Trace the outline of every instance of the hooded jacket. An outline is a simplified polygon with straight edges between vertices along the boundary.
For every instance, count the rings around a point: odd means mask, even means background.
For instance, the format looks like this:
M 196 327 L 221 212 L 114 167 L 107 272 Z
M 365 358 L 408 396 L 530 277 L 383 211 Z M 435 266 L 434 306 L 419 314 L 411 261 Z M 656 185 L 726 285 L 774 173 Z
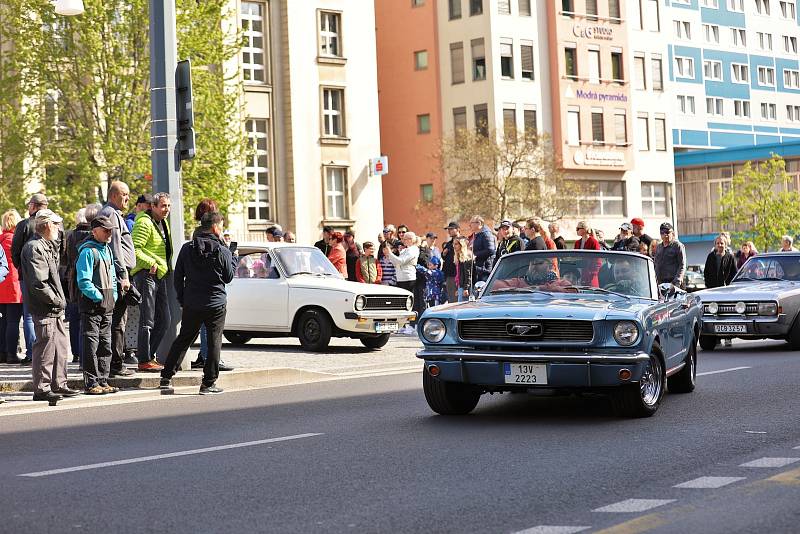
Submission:
M 191 241 L 184 244 L 179 253 L 176 264 L 174 278 L 174 284 L 179 302 L 183 308 L 198 310 L 216 309 L 226 305 L 226 292 L 225 285 L 233 280 L 236 269 L 236 263 L 231 252 L 217 236 L 211 233 L 197 233 Z
M 114 266 L 113 257 L 110 247 L 106 244 L 101 243 L 91 238 L 84 241 L 79 247 L 79 255 L 75 266 L 76 274 L 76 284 L 81 296 L 79 301 L 81 311 L 89 313 L 109 313 L 113 312 L 117 296 L 116 270 Z

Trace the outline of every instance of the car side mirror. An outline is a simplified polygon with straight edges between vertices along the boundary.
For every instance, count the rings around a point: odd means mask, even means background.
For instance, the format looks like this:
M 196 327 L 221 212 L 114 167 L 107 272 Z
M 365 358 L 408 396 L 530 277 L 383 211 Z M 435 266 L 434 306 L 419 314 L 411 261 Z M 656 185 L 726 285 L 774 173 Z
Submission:
M 659 294 L 662 300 L 668 300 L 676 294 L 675 287 L 672 283 L 663 283 L 658 285 Z
M 477 295 L 480 296 L 482 292 L 486 286 L 486 282 L 482 281 L 480 281 L 475 284 L 475 290 Z

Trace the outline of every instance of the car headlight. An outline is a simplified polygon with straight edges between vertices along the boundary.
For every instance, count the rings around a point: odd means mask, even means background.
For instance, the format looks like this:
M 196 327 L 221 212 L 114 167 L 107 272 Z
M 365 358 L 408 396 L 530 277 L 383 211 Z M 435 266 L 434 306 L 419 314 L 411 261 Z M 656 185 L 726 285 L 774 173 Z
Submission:
M 354 307 L 356 311 L 361 311 L 365 308 L 366 304 L 366 299 L 363 295 L 359 295 L 355 298 L 354 303 Z
M 773 302 L 759 302 L 758 305 L 758 315 L 773 316 L 778 314 L 778 307 L 777 303 Z
M 437 343 L 444 339 L 446 332 L 446 327 L 443 321 L 439 319 L 433 318 L 425 321 L 422 330 L 422 335 L 425 340 L 431 343 Z
M 639 336 L 639 331 L 638 327 L 634 322 L 628 321 L 620 321 L 615 325 L 613 335 L 618 344 L 622 346 L 630 346 L 636 343 Z
M 745 314 L 747 308 L 745 303 L 740 301 L 735 304 L 735 312 L 738 314 Z
M 408 311 L 412 310 L 413 306 L 413 297 L 409 296 L 406 301 L 406 308 Z
M 719 308 L 718 303 L 714 302 L 712 302 L 708 304 L 707 308 L 709 313 L 713 315 L 717 315 Z

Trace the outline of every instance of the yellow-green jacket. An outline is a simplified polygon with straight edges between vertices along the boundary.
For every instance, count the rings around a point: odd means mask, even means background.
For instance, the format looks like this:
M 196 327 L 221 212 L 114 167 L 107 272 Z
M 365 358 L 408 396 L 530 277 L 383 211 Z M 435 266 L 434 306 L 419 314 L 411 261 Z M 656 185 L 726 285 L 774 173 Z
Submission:
M 157 267 L 156 275 L 159 280 L 168 273 L 171 259 L 172 248 L 169 233 L 168 225 L 165 220 L 157 224 L 148 211 L 142 211 L 136 215 L 131 236 L 133 241 L 136 260 L 136 264 L 131 273 L 132 275 L 143 270 L 148 271 L 155 263 Z M 161 225 L 164 237 L 155 224 Z

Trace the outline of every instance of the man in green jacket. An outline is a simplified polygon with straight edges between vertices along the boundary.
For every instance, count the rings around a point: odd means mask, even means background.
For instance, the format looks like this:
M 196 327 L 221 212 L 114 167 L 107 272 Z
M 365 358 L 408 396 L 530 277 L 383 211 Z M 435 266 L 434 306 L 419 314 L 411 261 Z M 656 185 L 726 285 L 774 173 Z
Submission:
M 168 285 L 171 281 L 172 261 L 172 246 L 167 219 L 171 209 L 171 200 L 169 194 L 161 192 L 154 195 L 152 208 L 138 213 L 135 219 L 132 234 L 137 265 L 131 271 L 134 283 L 141 294 L 140 317 L 137 347 L 138 369 L 142 371 L 159 372 L 164 368 L 156 359 L 156 351 L 164 336 L 171 320 L 168 299 Z

